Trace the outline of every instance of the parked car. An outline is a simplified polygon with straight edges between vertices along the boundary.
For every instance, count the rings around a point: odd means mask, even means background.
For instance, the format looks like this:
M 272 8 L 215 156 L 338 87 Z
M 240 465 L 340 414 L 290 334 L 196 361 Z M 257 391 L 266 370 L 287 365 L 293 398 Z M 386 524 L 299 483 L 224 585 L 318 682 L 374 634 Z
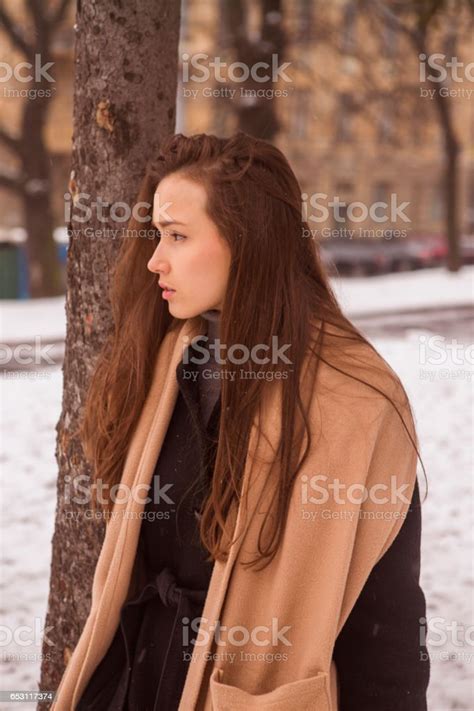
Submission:
M 388 260 L 383 247 L 378 240 L 367 240 L 357 239 L 351 240 L 340 238 L 332 239 L 321 242 L 321 254 L 323 262 L 330 274 L 347 275 L 373 275 L 387 272 Z
M 443 266 L 446 262 L 448 251 L 447 241 L 445 236 L 435 235 L 434 236 L 422 237 L 417 237 L 424 242 L 427 240 L 431 254 L 431 258 L 434 266 Z
M 389 265 L 389 271 L 394 272 L 408 271 L 438 266 L 444 261 L 444 255 L 439 245 L 429 240 L 408 237 L 385 242 L 386 254 Z
M 350 240 L 342 237 L 327 239 L 320 243 L 322 259 L 329 273 L 343 275 L 372 275 L 393 272 L 409 271 L 445 265 L 448 251 L 446 239 L 439 235 L 417 235 L 409 237 L 386 239 L 354 239 Z M 461 255 L 464 263 L 474 263 L 474 243 L 463 237 L 461 244 Z
M 418 240 L 424 244 L 429 251 L 432 262 L 431 266 L 441 266 L 446 264 L 448 253 L 448 245 L 446 237 L 436 236 L 430 236 L 428 237 L 417 237 Z M 461 264 L 474 264 L 474 235 L 464 235 L 460 237 L 459 246 L 459 252 Z
M 463 236 L 460 241 L 460 256 L 462 264 L 474 264 L 474 236 Z

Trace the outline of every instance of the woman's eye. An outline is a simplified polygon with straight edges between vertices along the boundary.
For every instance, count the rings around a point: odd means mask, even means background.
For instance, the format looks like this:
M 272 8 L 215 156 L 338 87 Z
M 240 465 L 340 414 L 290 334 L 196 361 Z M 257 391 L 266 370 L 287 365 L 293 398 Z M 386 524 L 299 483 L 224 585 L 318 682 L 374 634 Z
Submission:
M 176 233 L 167 231 L 163 232 L 157 229 L 155 229 L 155 236 L 158 241 L 160 241 L 164 237 L 168 239 L 170 239 L 174 241 L 181 241 L 186 239 L 186 237 L 185 236 L 180 234 L 181 233 Z

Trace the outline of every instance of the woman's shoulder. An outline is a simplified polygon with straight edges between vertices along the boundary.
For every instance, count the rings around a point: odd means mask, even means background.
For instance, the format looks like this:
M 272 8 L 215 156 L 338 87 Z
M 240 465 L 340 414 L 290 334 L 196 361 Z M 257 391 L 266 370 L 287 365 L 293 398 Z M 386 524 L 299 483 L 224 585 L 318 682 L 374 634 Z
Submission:
M 324 335 L 319 364 L 317 355 L 311 355 L 309 362 L 314 365 L 317 376 L 315 380 L 307 381 L 305 385 L 308 397 L 308 424 L 315 443 L 315 452 L 320 451 L 319 456 L 339 469 L 355 466 L 368 471 L 369 463 L 377 451 L 377 461 L 386 466 L 387 462 L 397 463 L 411 473 L 416 472 L 416 450 L 413 445 L 419 445 L 413 411 L 406 391 L 398 375 L 371 343 L 362 338 L 348 338 L 344 331 L 331 326 L 330 332 Z M 307 377 L 311 369 L 306 370 Z
M 397 373 L 368 339 L 356 331 L 352 332 L 342 327 L 325 323 L 322 327 L 315 326 L 312 331 L 314 336 L 312 343 L 317 344 L 308 356 L 308 362 L 312 362 L 317 375 L 314 385 L 314 396 L 319 406 L 329 407 L 341 416 L 350 416 L 351 420 L 357 419 L 365 423 L 382 414 L 385 415 L 395 409 L 411 418 L 411 408 L 406 391 Z

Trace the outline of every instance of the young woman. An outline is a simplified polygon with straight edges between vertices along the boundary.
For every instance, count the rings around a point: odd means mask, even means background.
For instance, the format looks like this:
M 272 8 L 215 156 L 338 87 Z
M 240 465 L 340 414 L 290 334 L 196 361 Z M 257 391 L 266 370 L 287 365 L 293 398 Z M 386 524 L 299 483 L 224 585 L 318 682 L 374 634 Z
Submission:
M 90 615 L 61 681 L 53 708 L 57 711 L 139 711 L 252 709 L 338 711 L 424 711 L 430 667 L 424 645 L 425 599 L 419 584 L 421 516 L 416 471 L 418 444 L 410 403 L 396 374 L 341 311 L 321 265 L 318 248 L 301 216 L 301 189 L 284 155 L 270 143 L 239 133 L 227 140 L 207 135 L 169 137 L 147 170 L 116 270 L 112 299 L 115 328 L 100 357 L 89 389 L 82 434 L 97 480 L 120 492 L 102 507 L 108 526 L 94 577 Z

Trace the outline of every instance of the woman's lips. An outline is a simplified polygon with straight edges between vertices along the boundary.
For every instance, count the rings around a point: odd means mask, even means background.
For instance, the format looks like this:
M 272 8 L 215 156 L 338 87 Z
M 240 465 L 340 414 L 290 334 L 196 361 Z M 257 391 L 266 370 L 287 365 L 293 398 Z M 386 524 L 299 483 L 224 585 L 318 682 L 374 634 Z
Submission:
M 167 299 L 169 298 L 177 291 L 169 287 L 165 284 L 159 281 L 159 285 L 163 290 L 162 298 Z

